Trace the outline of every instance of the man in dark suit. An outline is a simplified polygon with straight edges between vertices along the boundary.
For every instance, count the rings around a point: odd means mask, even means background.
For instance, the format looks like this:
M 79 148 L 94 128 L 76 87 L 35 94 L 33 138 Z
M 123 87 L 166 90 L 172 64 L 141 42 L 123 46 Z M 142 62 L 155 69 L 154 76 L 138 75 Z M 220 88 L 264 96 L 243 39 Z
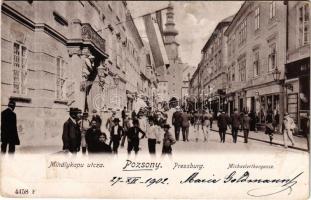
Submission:
M 241 124 L 241 119 L 240 115 L 237 110 L 235 107 L 234 112 L 231 117 L 231 121 L 232 133 L 233 141 L 235 144 L 237 140 L 238 130 Z
M 121 113 L 122 121 L 122 125 L 124 128 L 124 123 L 126 116 L 126 108 L 125 106 Z
M 172 124 L 174 125 L 175 133 L 175 138 L 177 142 L 179 139 L 180 131 L 182 124 L 182 112 L 180 110 L 179 106 L 177 106 L 176 110 L 173 114 L 172 119 Z
M 20 145 L 20 141 L 18 136 L 17 127 L 17 123 L 16 114 L 12 111 L 14 111 L 16 105 L 15 101 L 10 100 L 8 104 L 8 108 L 4 110 L 1 114 L 1 143 L 2 141 L 1 147 L 1 151 L 2 153 L 6 153 L 7 146 L 9 146 L 8 153 L 14 153 L 15 151 L 15 145 Z
M 222 143 L 225 143 L 225 137 L 228 124 L 230 120 L 228 115 L 223 111 L 222 111 L 220 115 L 218 117 L 218 122 L 219 132 L 220 138 Z
M 72 153 L 76 153 L 79 152 L 80 148 L 81 140 L 81 135 L 79 126 L 76 120 L 77 120 L 77 116 L 80 111 L 78 108 L 70 108 L 69 114 L 70 116 L 68 120 L 64 123 L 63 128 L 63 133 L 62 137 L 63 143 L 63 150 L 68 151 Z
M 133 122 L 133 127 L 130 128 L 127 133 L 128 141 L 128 146 L 127 150 L 129 155 L 134 148 L 135 154 L 137 154 L 139 150 L 139 140 L 145 137 L 145 132 L 140 129 L 139 126 L 139 121 L 136 119 L 134 119 Z M 141 138 L 139 138 L 139 133 L 141 133 L 143 134 Z
M 120 118 L 114 118 L 113 123 L 114 124 L 111 129 L 110 132 L 110 143 L 109 147 L 112 143 L 112 147 L 113 153 L 118 153 L 118 149 L 122 135 L 123 135 L 123 130 L 122 126 L 119 125 L 120 120 L 118 119 Z

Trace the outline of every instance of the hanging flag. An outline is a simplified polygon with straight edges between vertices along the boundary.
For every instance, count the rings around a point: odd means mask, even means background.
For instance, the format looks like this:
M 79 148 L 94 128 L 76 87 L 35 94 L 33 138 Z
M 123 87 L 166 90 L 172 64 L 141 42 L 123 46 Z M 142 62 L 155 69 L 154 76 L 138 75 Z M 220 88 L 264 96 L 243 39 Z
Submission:
M 157 24 L 158 24 L 161 35 L 162 37 L 163 35 L 163 25 L 162 14 L 162 10 L 158 10 L 157 12 L 156 10 L 156 16 Z M 163 40 L 163 37 L 162 38 Z
M 165 49 L 163 40 L 161 34 L 160 29 L 157 23 L 152 20 L 152 18 L 151 14 L 148 14 L 143 17 L 146 32 L 148 40 L 149 40 L 150 48 L 154 59 L 155 65 L 155 67 L 159 67 L 168 66 L 169 64 L 169 62 L 167 54 Z

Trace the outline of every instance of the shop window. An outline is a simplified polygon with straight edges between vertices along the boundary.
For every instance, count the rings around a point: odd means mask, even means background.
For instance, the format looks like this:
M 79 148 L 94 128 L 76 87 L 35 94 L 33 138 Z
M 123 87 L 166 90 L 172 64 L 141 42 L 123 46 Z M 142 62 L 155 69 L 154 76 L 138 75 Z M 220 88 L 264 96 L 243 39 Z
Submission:
M 27 48 L 17 43 L 14 43 L 13 50 L 13 93 L 23 95 L 25 95 L 27 91 L 26 85 L 27 75 Z
M 310 38 L 310 26 L 309 19 L 310 13 L 309 4 L 307 3 L 298 8 L 298 42 L 299 46 L 301 46 L 309 44 Z

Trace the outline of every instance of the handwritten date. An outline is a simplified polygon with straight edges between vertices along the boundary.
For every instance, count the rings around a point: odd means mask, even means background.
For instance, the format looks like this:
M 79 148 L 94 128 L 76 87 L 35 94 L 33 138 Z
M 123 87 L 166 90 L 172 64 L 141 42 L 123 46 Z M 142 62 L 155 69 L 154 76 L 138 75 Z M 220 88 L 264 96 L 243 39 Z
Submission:
M 147 188 L 148 187 L 152 185 L 159 184 L 168 184 L 168 178 L 149 178 L 145 179 L 139 176 L 120 177 L 115 176 L 109 181 L 113 184 L 110 185 L 113 186 L 118 183 L 133 184 L 145 184 Z

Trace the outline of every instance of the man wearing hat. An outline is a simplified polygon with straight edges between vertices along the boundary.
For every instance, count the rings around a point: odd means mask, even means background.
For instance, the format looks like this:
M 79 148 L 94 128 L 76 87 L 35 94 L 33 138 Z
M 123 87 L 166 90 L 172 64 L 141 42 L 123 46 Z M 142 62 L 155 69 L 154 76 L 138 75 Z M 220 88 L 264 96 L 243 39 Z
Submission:
M 293 132 L 296 127 L 294 120 L 293 120 L 287 112 L 284 113 L 283 127 L 283 131 L 284 147 L 286 148 L 288 147 L 287 140 L 289 139 L 292 144 L 292 146 L 295 146 L 295 144 L 293 136 Z
M 112 143 L 112 149 L 113 153 L 118 153 L 118 149 L 122 135 L 123 135 L 123 130 L 122 126 L 119 125 L 120 120 L 118 119 L 120 118 L 114 118 L 113 122 L 113 126 L 111 127 L 110 134 L 110 142 L 109 147 Z
M 139 140 L 145 137 L 146 133 L 139 128 L 139 123 L 138 119 L 133 119 L 133 127 L 130 128 L 127 133 L 128 141 L 128 153 L 129 155 L 134 148 L 135 154 L 137 154 L 139 150 Z M 141 138 L 139 138 L 139 133 L 141 133 L 143 134 Z
M 181 110 L 179 106 L 178 107 L 177 105 L 176 110 L 173 114 L 172 119 L 172 123 L 174 127 L 175 133 L 175 138 L 178 142 L 179 138 L 180 132 L 182 124 L 182 114 Z
M 64 123 L 63 128 L 62 140 L 63 142 L 63 150 L 68 151 L 72 153 L 77 153 L 80 149 L 81 139 L 81 135 L 80 128 L 77 122 L 77 117 L 79 112 L 80 114 L 80 110 L 77 108 L 70 108 L 69 113 L 69 119 Z
M 102 122 L 102 121 L 101 117 L 97 114 L 97 110 L 95 109 L 93 109 L 92 113 L 93 113 L 91 121 L 94 120 L 96 121 L 97 127 L 99 129 L 100 129 Z
M 162 155 L 167 154 L 172 154 L 172 148 L 171 146 L 176 143 L 176 141 L 170 132 L 169 133 L 170 126 L 169 124 L 165 124 L 163 127 L 164 131 L 163 146 L 162 151 Z
M 17 122 L 16 115 L 14 111 L 16 105 L 15 101 L 11 100 L 10 100 L 8 104 L 8 108 L 3 111 L 2 110 L 1 117 L 1 151 L 2 153 L 6 153 L 7 146 L 9 146 L 8 153 L 14 153 L 15 151 L 15 145 L 19 145 L 20 143 L 17 130 Z
M 86 112 L 84 112 L 82 116 L 82 118 L 79 122 L 80 129 L 81 133 L 81 141 L 82 153 L 85 154 L 87 149 L 87 145 L 85 137 L 86 135 L 87 130 L 90 128 L 90 121 L 88 119 L 88 113 Z

